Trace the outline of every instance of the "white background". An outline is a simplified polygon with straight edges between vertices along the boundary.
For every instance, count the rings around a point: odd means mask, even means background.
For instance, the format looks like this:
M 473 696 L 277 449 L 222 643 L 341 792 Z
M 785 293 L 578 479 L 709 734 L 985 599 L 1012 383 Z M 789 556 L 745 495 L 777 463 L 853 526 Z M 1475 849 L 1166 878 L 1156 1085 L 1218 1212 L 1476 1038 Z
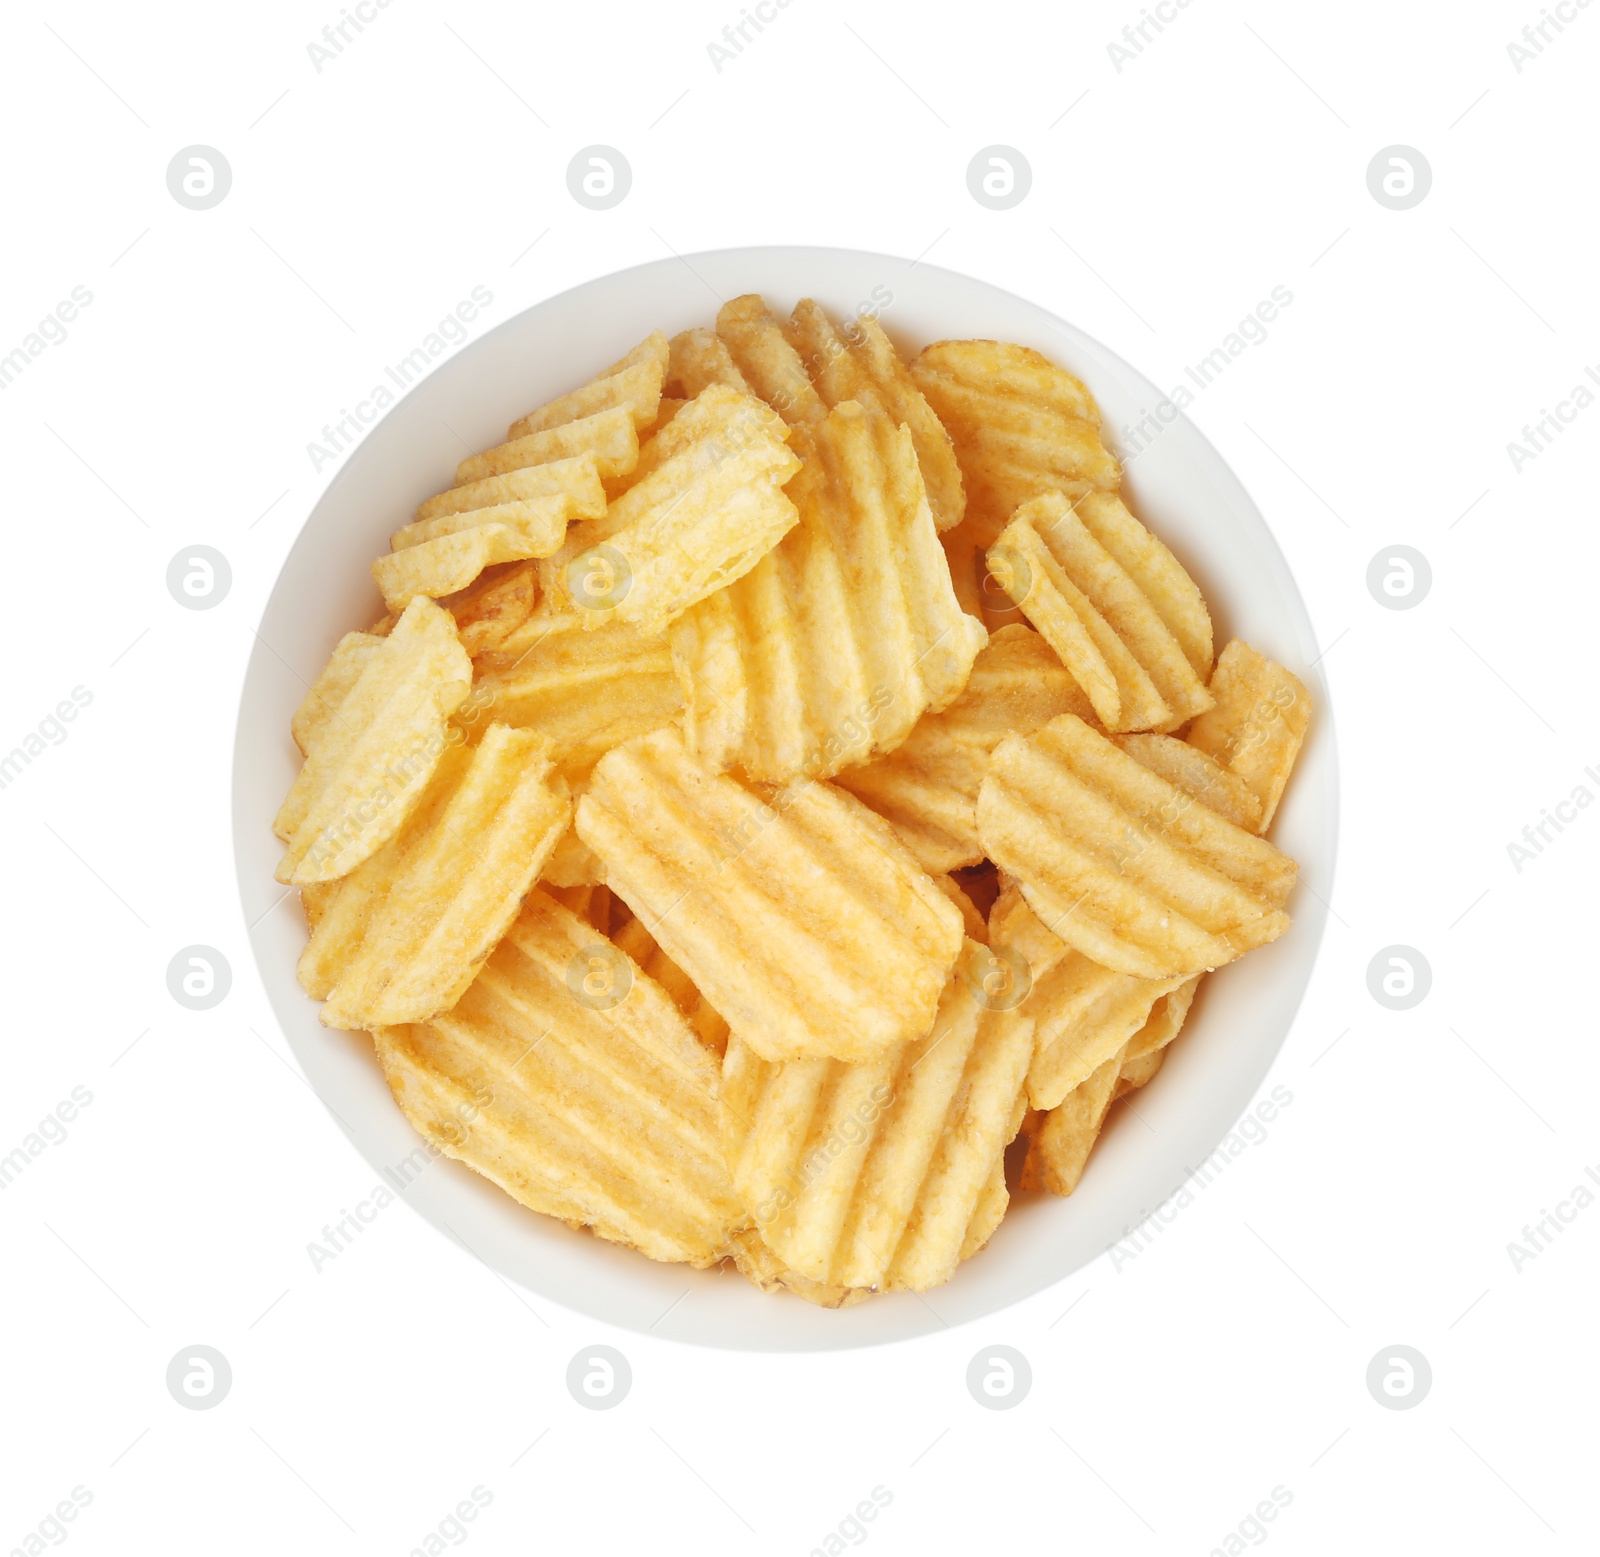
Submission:
M 0 355 L 79 284 L 94 301 L 0 396 L 6 491 L 4 749 L 81 686 L 93 702 L 0 796 L 8 936 L 0 1156 L 80 1085 L 94 1100 L 1 1194 L 0 1552 L 20 1545 L 77 1485 L 93 1500 L 63 1532 L 78 1552 L 410 1552 L 477 1486 L 493 1500 L 465 1532 L 472 1551 L 810 1552 L 877 1486 L 893 1500 L 861 1533 L 872 1551 L 919 1553 L 1038 1540 L 1044 1550 L 1208 1553 L 1278 1487 L 1293 1499 L 1263 1533 L 1278 1552 L 1588 1549 L 1600 1206 L 1516 1271 L 1506 1248 L 1596 1167 L 1592 881 L 1600 817 L 1588 810 L 1518 873 L 1506 846 L 1599 765 L 1592 644 L 1597 407 L 1518 473 L 1505 446 L 1596 366 L 1593 90 L 1600 10 L 1584 10 L 1518 74 L 1505 49 L 1540 7 L 1353 4 L 1317 10 L 1196 0 L 1118 73 L 1106 53 L 1139 5 L 985 6 L 964 19 L 911 7 L 796 0 L 719 73 L 707 53 L 738 4 L 572 8 L 397 0 L 318 73 L 306 53 L 339 6 L 10 7 L 1 23 L 5 218 Z M 1010 287 L 1081 326 L 1169 387 L 1279 284 L 1295 301 L 1191 408 L 1268 516 L 1307 596 L 1337 708 L 1344 805 L 1334 912 L 1313 987 L 1269 1080 L 1295 1099 L 1263 1141 L 1120 1269 L 1109 1258 L 987 1322 L 883 1350 L 798 1356 L 694 1350 L 606 1327 L 515 1291 L 401 1205 L 317 1274 L 305 1249 L 374 1179 L 287 1059 L 251 964 L 234 882 L 227 803 L 237 687 L 277 567 L 336 464 L 314 473 L 305 446 L 479 284 L 494 294 L 478 330 L 585 278 L 675 251 L 779 241 L 836 244 L 930 260 Z M 564 1388 L 567 1360 L 596 1341 L 624 1351 L 635 1383 L 617 1410 L 581 1411 Z M 232 959 L 233 991 L 209 1013 L 180 1009 L 164 983 L 172 953 L 199 941 Z M 172 554 L 202 541 L 230 559 L 232 593 L 211 612 L 181 610 L 164 585 Z M 624 151 L 635 182 L 621 206 L 595 214 L 567 195 L 567 162 L 596 141 Z M 235 1381 L 216 1410 L 180 1410 L 163 1382 L 169 1358 L 197 1342 L 225 1353 Z M 1032 1393 L 1012 1411 L 980 1410 L 964 1384 L 973 1353 L 1004 1342 L 1031 1360 Z M 1435 979 L 1421 1006 L 1395 1014 L 1367 994 L 1367 962 L 1391 942 L 1423 950 Z M 998 214 L 968 196 L 967 162 L 993 142 L 1021 148 L 1034 170 L 1028 199 Z M 1385 611 L 1366 590 L 1368 560 L 1396 542 L 1427 555 L 1434 586 L 1415 610 Z M 193 142 L 221 149 L 235 182 L 214 210 L 184 210 L 166 191 L 167 162 Z M 1434 1384 L 1415 1410 L 1382 1410 L 1364 1383 L 1369 1358 L 1398 1343 L 1426 1355 Z M 1391 212 L 1367 192 L 1367 163 L 1394 142 L 1422 150 L 1435 180 L 1420 206 Z

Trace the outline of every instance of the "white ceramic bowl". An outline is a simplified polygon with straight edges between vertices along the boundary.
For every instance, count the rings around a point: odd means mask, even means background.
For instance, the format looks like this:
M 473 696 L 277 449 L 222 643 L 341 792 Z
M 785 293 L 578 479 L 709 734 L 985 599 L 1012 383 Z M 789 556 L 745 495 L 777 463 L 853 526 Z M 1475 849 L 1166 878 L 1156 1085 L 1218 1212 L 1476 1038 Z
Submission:
M 245 678 L 236 741 L 233 826 L 244 913 L 264 983 L 287 1040 L 314 1088 L 377 1174 L 411 1158 L 420 1142 L 391 1099 L 366 1038 L 323 1028 L 293 974 L 306 931 L 293 897 L 273 910 L 278 845 L 269 824 L 298 767 L 289 717 L 340 635 L 382 613 L 367 568 L 422 499 L 450 484 L 458 458 L 500 441 L 510 420 L 586 379 L 650 332 L 712 323 L 720 299 L 759 290 L 777 310 L 812 295 L 838 316 L 875 299 L 885 328 L 907 354 L 938 338 L 988 337 L 1031 345 L 1083 377 L 1100 404 L 1113 443 L 1164 401 L 1156 387 L 1098 343 L 1036 306 L 985 283 L 925 264 L 841 249 L 776 247 L 712 252 L 656 262 L 595 280 L 535 306 L 462 349 L 392 408 L 345 464 L 304 525 L 269 600 Z M 837 1313 L 757 1291 L 736 1274 L 660 1264 L 528 1211 L 461 1165 L 441 1158 L 411 1181 L 404 1196 L 418 1212 L 506 1277 L 572 1310 L 660 1337 L 735 1349 L 827 1349 L 894 1341 L 985 1316 L 1068 1277 L 1154 1210 L 1216 1149 L 1250 1102 L 1286 1036 L 1310 976 L 1326 918 L 1322 899 L 1301 886 L 1288 935 L 1208 978 L 1184 1036 L 1139 1102 L 1140 1121 L 1119 1110 L 1072 1198 L 1022 1197 L 982 1253 L 931 1294 L 885 1296 Z M 1273 833 L 1325 899 L 1331 884 L 1336 842 L 1337 776 L 1331 715 L 1306 608 L 1267 523 L 1214 449 L 1181 415 L 1162 429 L 1128 469 L 1133 508 L 1191 570 L 1212 606 L 1219 647 L 1236 633 L 1298 673 L 1317 699 L 1317 717 Z

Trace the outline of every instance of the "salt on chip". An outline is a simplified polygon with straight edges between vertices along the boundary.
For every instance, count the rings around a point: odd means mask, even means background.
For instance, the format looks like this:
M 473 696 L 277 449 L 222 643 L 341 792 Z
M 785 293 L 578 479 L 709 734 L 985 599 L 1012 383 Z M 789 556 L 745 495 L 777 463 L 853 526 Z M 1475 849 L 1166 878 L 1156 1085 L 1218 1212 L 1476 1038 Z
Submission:
M 374 1035 L 385 1076 L 404 1113 L 427 1140 L 492 1181 L 524 1205 L 660 1259 L 704 1267 L 719 1263 L 745 1219 L 720 1151 L 717 1067 L 664 991 L 587 924 L 535 889 L 509 933 L 453 1009 L 429 1022 L 380 1028 Z
M 1150 770 L 1201 802 L 1237 826 L 1254 833 L 1261 833 L 1261 802 L 1243 779 L 1194 745 L 1166 734 L 1138 733 L 1112 737 L 1118 748 Z
M 987 554 L 991 570 L 1083 687 L 1103 725 L 1109 730 L 1172 729 L 1211 706 L 1212 699 L 1178 642 L 1136 583 L 1095 537 L 1063 496 L 1052 492 L 1023 504 Z
M 1257 830 L 1264 833 L 1271 824 L 1310 722 L 1310 695 L 1302 682 L 1285 668 L 1271 661 L 1237 638 L 1224 647 L 1209 684 L 1215 707 L 1195 721 L 1187 733 L 1188 742 L 1223 764 L 1247 784 L 1260 802 L 1261 814 Z
M 831 408 L 848 400 L 879 409 L 895 424 L 907 427 L 917 456 L 936 529 L 944 533 L 960 523 L 966 506 L 961 473 L 950 436 L 912 379 L 903 361 L 873 314 L 862 313 L 839 329 L 813 299 L 803 299 L 794 309 L 785 333 L 796 349 L 824 403 Z
M 506 434 L 509 441 L 566 424 L 618 407 L 627 409 L 637 429 L 649 426 L 656 417 L 668 363 L 668 341 L 658 330 L 584 386 L 546 404 L 513 423 Z
M 803 773 L 823 779 L 900 744 L 925 712 L 943 709 L 960 693 L 987 633 L 960 609 L 952 591 L 910 435 L 879 412 L 846 400 L 819 422 L 797 430 L 791 445 L 804 461 L 786 489 L 800 520 L 745 576 L 691 607 L 672 628 L 673 655 L 686 693 L 685 731 L 689 749 L 719 768 L 735 767 L 751 779 L 780 784 Z
M 887 825 L 842 790 L 821 782 L 798 782 L 761 795 L 692 758 L 676 730 L 664 729 L 621 745 L 600 761 L 577 808 L 577 833 L 603 861 L 606 880 L 736 1033 L 761 1054 L 772 1059 L 813 1056 L 867 1059 L 928 1030 L 961 941 L 961 913 L 926 876 Z
M 1283 934 L 1290 922 L 1284 908 L 1296 877 L 1295 862 L 1146 769 L 1076 717 L 1066 713 L 1029 736 L 1009 736 L 996 748 L 978 798 L 978 827 L 987 857 L 1015 877 L 1033 909 L 1054 934 L 1106 968 L 1151 979 L 1182 977 L 1221 965 Z
M 422 794 L 445 749 L 448 718 L 468 694 L 472 667 L 458 640 L 452 618 L 430 600 L 420 596 L 408 606 L 390 634 L 372 652 L 336 711 L 313 737 L 307 758 L 273 825 L 287 847 L 276 873 L 282 883 L 300 886 L 346 875 L 394 836 Z
M 786 1265 L 812 1280 L 843 1286 L 922 1291 L 950 1278 L 981 1202 L 992 1221 L 995 1168 L 1020 1123 L 1023 1079 L 1032 1047 L 1031 1024 L 1016 1013 L 981 1004 L 958 971 L 947 984 L 930 1032 L 866 1063 L 816 1059 L 771 1064 L 734 1036 L 724 1061 L 722 1105 L 727 1156 L 736 1186 L 764 1238 Z
M 1008 734 L 1028 734 L 1064 711 L 1093 716 L 1086 698 L 1041 636 L 1022 624 L 997 631 L 977 654 L 963 694 L 941 713 L 925 716 L 897 749 L 864 765 L 842 771 L 835 780 L 886 819 L 925 869 L 935 875 L 978 863 L 985 856 L 975 818 L 978 795 L 993 749 Z
M 327 1026 L 357 1029 L 425 1020 L 452 1007 L 499 941 L 571 818 L 571 803 L 565 782 L 553 772 L 543 741 L 531 733 L 495 725 L 475 748 L 446 758 L 422 804 L 394 838 L 341 882 L 300 961 L 300 981 L 314 997 L 325 999 L 322 1020 Z

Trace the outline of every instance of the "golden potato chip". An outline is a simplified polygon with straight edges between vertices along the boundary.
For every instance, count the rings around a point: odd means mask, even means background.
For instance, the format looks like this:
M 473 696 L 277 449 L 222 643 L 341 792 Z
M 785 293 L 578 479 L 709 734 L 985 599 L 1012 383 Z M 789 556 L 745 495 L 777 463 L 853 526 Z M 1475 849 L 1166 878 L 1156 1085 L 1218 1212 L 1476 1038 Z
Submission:
M 1134 583 L 1182 649 L 1196 677 L 1205 682 L 1212 670 L 1213 632 L 1209 611 L 1198 587 L 1172 552 L 1129 511 L 1117 494 L 1094 490 L 1077 499 L 1072 507 L 1084 526 Z
M 607 510 L 540 566 L 545 594 L 556 610 L 577 610 L 590 628 L 617 619 L 659 629 L 699 600 L 740 578 L 798 522 L 799 514 L 781 488 L 801 466 L 758 403 L 714 384 L 675 417 L 651 443 L 651 464 Z
M 718 1138 L 716 1066 L 665 993 L 588 925 L 536 889 L 508 934 L 454 1009 L 427 1023 L 380 1028 L 374 1035 L 386 1078 L 402 1110 L 423 1135 L 527 1206 L 663 1260 L 709 1267 L 727 1255 L 733 1231 L 747 1222 L 726 1171 Z
M 686 693 L 684 728 L 689 750 L 718 768 L 734 767 L 756 781 L 782 783 L 802 774 L 823 779 L 901 743 L 925 711 L 943 709 L 959 694 L 987 634 L 957 605 L 932 521 L 911 439 L 880 413 L 847 401 L 793 437 L 804 464 L 786 489 L 800 515 L 798 523 L 741 578 L 690 608 L 672 628 L 673 657 Z
M 1261 802 L 1242 779 L 1198 748 L 1169 735 L 1142 733 L 1114 736 L 1113 741 L 1127 755 L 1246 831 L 1260 833 Z
M 1028 734 L 1063 711 L 1093 716 L 1087 700 L 1040 634 L 1020 624 L 997 632 L 977 654 L 963 694 L 942 713 L 925 716 L 897 749 L 869 763 L 842 771 L 835 780 L 886 819 L 927 872 L 935 875 L 978 863 L 985 855 L 977 831 L 976 803 L 992 750 L 1008 734 Z
M 735 363 L 724 340 L 712 330 L 696 327 L 682 332 L 671 340 L 667 385 L 674 392 L 691 401 L 710 385 L 721 384 L 751 397 L 759 398 Z
M 1020 1188 L 1067 1196 L 1076 1189 L 1109 1110 L 1121 1070 L 1120 1054 L 1111 1056 L 1057 1106 L 1044 1114 L 1030 1115 L 1024 1127 L 1030 1139 L 1020 1179 Z
M 991 569 L 987 556 L 987 544 L 980 539 L 979 528 L 973 521 L 965 520 L 940 536 L 956 596 L 964 611 L 980 620 L 992 635 L 1004 627 L 1016 624 L 1027 626 L 1025 614 L 1010 597 Z
M 883 411 L 894 424 L 906 426 L 916 452 L 936 529 L 943 533 L 960 523 L 966 505 L 960 470 L 950 436 L 914 382 L 896 350 L 873 315 L 863 313 L 838 330 L 815 300 L 805 299 L 796 305 L 785 333 L 795 347 L 824 403 L 830 408 L 850 400 Z
M 586 454 L 592 454 L 598 475 L 604 479 L 624 475 L 633 468 L 639 454 L 639 441 L 634 417 L 627 406 L 616 406 L 587 417 L 519 437 L 460 462 L 454 479 L 458 488 L 535 466 L 564 461 Z
M 869 1289 L 835 1286 L 812 1281 L 785 1266 L 782 1260 L 771 1250 L 756 1228 L 746 1228 L 734 1233 L 730 1255 L 739 1273 L 765 1293 L 789 1292 L 817 1306 L 831 1309 L 854 1305 L 873 1295 Z
M 650 425 L 655 420 L 668 363 L 668 343 L 664 334 L 657 330 L 629 353 L 584 386 L 550 402 L 513 423 L 506 434 L 509 441 L 576 421 L 616 407 L 626 408 L 639 430 Z
M 328 904 L 340 889 L 341 883 L 337 881 L 308 883 L 298 891 L 309 930 L 314 933 L 324 914 Z
M 1072 714 L 1061 715 L 1030 736 L 1008 736 L 995 750 L 977 802 L 978 828 L 987 856 L 1017 879 L 1030 905 L 1054 934 L 1106 968 L 1152 979 L 1179 977 L 1213 968 L 1280 936 L 1290 923 L 1283 909 L 1295 881 L 1296 865 L 1265 841 L 1245 832 L 1141 765 Z
M 1028 1075 L 1029 1106 L 1041 1110 L 1053 1109 L 1107 1060 L 1117 1055 L 1145 1027 L 1159 1001 L 1179 986 L 1178 979 L 1149 980 L 1103 968 L 1052 935 L 1014 885 L 1001 894 L 990 917 L 991 964 L 996 996 L 1019 1000 L 1018 1009 L 1034 1023 L 1035 1043 Z
M 988 943 L 988 927 L 985 919 L 954 875 L 940 874 L 931 878 L 939 888 L 955 905 L 962 915 L 965 935 L 969 940 L 984 944 Z
M 437 600 L 455 619 L 462 648 L 474 658 L 497 649 L 530 617 L 539 602 L 539 579 L 536 565 L 526 562 L 486 570 L 471 586 L 460 592 Z
M 662 395 L 658 405 L 657 414 L 654 420 L 646 426 L 639 429 L 641 453 L 648 440 L 653 438 L 689 403 L 686 399 Z M 607 499 L 617 494 L 611 490 L 613 484 L 628 481 L 628 477 L 617 477 L 607 484 Z
M 606 880 L 736 1033 L 765 1057 L 869 1058 L 928 1030 L 961 942 L 961 916 L 879 818 L 847 794 L 822 782 L 798 782 L 763 797 L 690 757 L 677 730 L 662 729 L 616 748 L 599 762 L 577 809 L 577 833 L 604 862 Z
M 921 1291 L 949 1279 L 981 1202 L 991 1219 L 995 1169 L 1020 1122 L 1022 1084 L 1032 1046 L 1031 1023 L 1015 1014 L 978 1003 L 959 971 L 947 985 L 930 1032 L 867 1063 L 851 1064 L 824 1058 L 769 1064 L 736 1035 L 730 1039 L 723 1072 L 722 1111 L 728 1160 L 737 1189 L 769 1246 L 787 1266 L 810 1279 L 835 1285 Z
M 273 825 L 288 847 L 276 873 L 279 881 L 297 886 L 343 877 L 393 837 L 422 794 L 445 749 L 447 718 L 467 695 L 472 667 L 457 639 L 453 619 L 430 600 L 420 596 L 409 605 L 388 637 L 370 655 L 334 714 L 313 737 L 307 758 Z
M 596 451 L 589 449 L 577 454 L 477 479 L 449 489 L 425 501 L 417 510 L 413 522 L 420 524 L 457 514 L 556 497 L 566 497 L 573 519 L 597 517 L 603 514 L 606 500 Z
M 1123 1053 L 1123 1074 L 1129 1073 L 1129 1068 L 1151 1055 L 1164 1050 L 1177 1038 L 1189 1015 L 1195 995 L 1203 975 L 1196 975 L 1182 983 L 1157 1002 L 1144 1026 L 1129 1041 Z
M 303 756 L 309 755 L 311 746 L 319 732 L 326 727 L 355 685 L 372 654 L 384 642 L 382 637 L 360 632 L 346 633 L 336 646 L 328 662 L 292 716 L 291 733 Z
M 1261 817 L 1255 830 L 1264 833 L 1270 826 L 1310 722 L 1311 705 L 1308 690 L 1291 672 L 1269 660 L 1241 640 L 1234 639 L 1219 656 L 1210 688 L 1216 706 L 1196 720 L 1186 735 L 1189 743 L 1222 763 L 1246 783 L 1261 803 Z
M 1181 647 L 1136 584 L 1090 532 L 1060 493 L 1050 493 L 1023 504 L 986 556 L 992 573 L 1052 646 L 1084 690 L 1107 730 L 1172 729 L 1211 706 L 1212 700 Z
M 980 1194 L 964 1237 L 958 1258 L 964 1262 L 981 1250 L 998 1227 L 1009 1205 L 1009 1193 L 1007 1187 L 1005 1169 L 1005 1152 L 996 1161 Z M 1014 1125 L 1011 1132 L 1014 1139 L 1018 1127 Z
M 603 869 L 597 856 L 578 838 L 575 828 L 569 826 L 542 869 L 541 882 L 548 888 L 603 885 Z
M 712 1007 L 688 977 L 659 946 L 639 919 L 631 918 L 613 936 L 616 943 L 653 979 L 667 991 L 696 1032 L 701 1041 L 720 1058 L 725 1051 L 729 1033 L 728 1024 Z
M 490 566 L 549 555 L 560 547 L 568 528 L 568 509 L 564 498 L 549 497 L 447 516 L 406 527 L 392 537 L 393 552 L 372 562 L 371 573 L 391 611 L 400 611 L 419 595 L 436 599 L 465 590 Z
M 801 359 L 758 294 L 747 294 L 724 304 L 717 317 L 717 332 L 744 380 L 756 394 L 792 425 L 823 420 L 828 411 L 812 382 Z
M 299 979 L 310 995 L 326 1000 L 321 1018 L 326 1026 L 358 1029 L 425 1020 L 453 1006 L 506 930 L 572 815 L 567 783 L 554 773 L 540 737 L 495 724 L 471 753 L 443 760 L 429 794 L 397 836 L 348 876 L 328 906 L 300 962 Z
M 1099 412 L 1083 383 L 1030 348 L 980 340 L 938 342 L 924 349 L 910 365 L 910 377 L 951 435 L 963 477 L 968 511 L 986 545 L 991 543 L 1019 505 L 1045 491 L 1059 491 L 1072 500 L 1091 490 L 1115 491 L 1120 481 L 1120 468 L 1101 440 Z
M 602 884 L 585 884 L 564 888 L 552 886 L 546 881 L 541 881 L 540 890 L 616 944 L 621 944 L 613 934 L 611 920 L 614 901 L 608 889 Z
M 472 696 L 473 708 L 484 716 L 541 734 L 548 740 L 557 766 L 573 783 L 581 780 L 604 753 L 628 739 L 675 721 L 683 709 L 683 697 L 665 631 L 649 632 L 630 622 L 614 622 L 589 632 L 582 612 L 535 613 L 495 656 L 480 662 Z

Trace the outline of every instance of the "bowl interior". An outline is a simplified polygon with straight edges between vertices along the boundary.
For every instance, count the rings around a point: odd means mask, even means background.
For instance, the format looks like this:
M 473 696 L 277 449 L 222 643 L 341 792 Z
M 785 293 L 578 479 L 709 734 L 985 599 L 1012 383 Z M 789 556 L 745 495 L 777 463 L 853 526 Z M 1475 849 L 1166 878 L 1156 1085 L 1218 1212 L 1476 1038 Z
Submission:
M 1020 1197 L 985 1250 L 933 1293 L 887 1295 L 839 1312 L 760 1292 L 731 1271 L 702 1272 L 654 1262 L 528 1211 L 461 1165 L 419 1152 L 420 1140 L 394 1105 L 365 1037 L 324 1029 L 293 973 L 306 933 L 297 902 L 272 880 L 280 848 L 269 825 L 298 768 L 289 717 L 340 636 L 383 612 L 367 568 L 422 499 L 449 485 L 458 459 L 500 440 L 512 419 L 583 381 L 649 333 L 711 323 L 722 299 L 757 290 L 781 311 L 812 295 L 838 317 L 871 306 L 904 352 L 941 338 L 988 337 L 1031 345 L 1084 378 L 1102 408 L 1109 441 L 1131 458 L 1126 489 L 1135 512 L 1176 552 L 1207 594 L 1220 646 L 1236 633 L 1299 674 L 1316 698 L 1318 713 L 1272 835 L 1327 897 L 1336 843 L 1337 783 L 1332 723 L 1308 612 L 1266 522 L 1218 454 L 1185 417 L 1157 415 L 1166 397 L 1113 353 L 1041 308 L 988 284 L 931 266 L 846 249 L 757 247 L 662 260 L 592 281 L 531 308 L 463 348 L 392 406 L 352 454 L 302 527 L 265 609 L 243 687 L 234 764 L 234 839 L 244 912 L 264 985 L 290 1047 L 331 1114 L 375 1170 L 446 1236 L 457 1237 L 496 1271 L 569 1309 L 659 1337 L 735 1349 L 820 1349 L 886 1343 L 983 1317 L 1063 1279 L 1127 1233 L 1212 1155 L 1254 1095 L 1287 1033 L 1309 979 L 1326 919 L 1322 899 L 1300 886 L 1288 935 L 1206 979 L 1184 1035 L 1140 1100 L 1137 1119 L 1119 1109 L 1071 1198 Z

